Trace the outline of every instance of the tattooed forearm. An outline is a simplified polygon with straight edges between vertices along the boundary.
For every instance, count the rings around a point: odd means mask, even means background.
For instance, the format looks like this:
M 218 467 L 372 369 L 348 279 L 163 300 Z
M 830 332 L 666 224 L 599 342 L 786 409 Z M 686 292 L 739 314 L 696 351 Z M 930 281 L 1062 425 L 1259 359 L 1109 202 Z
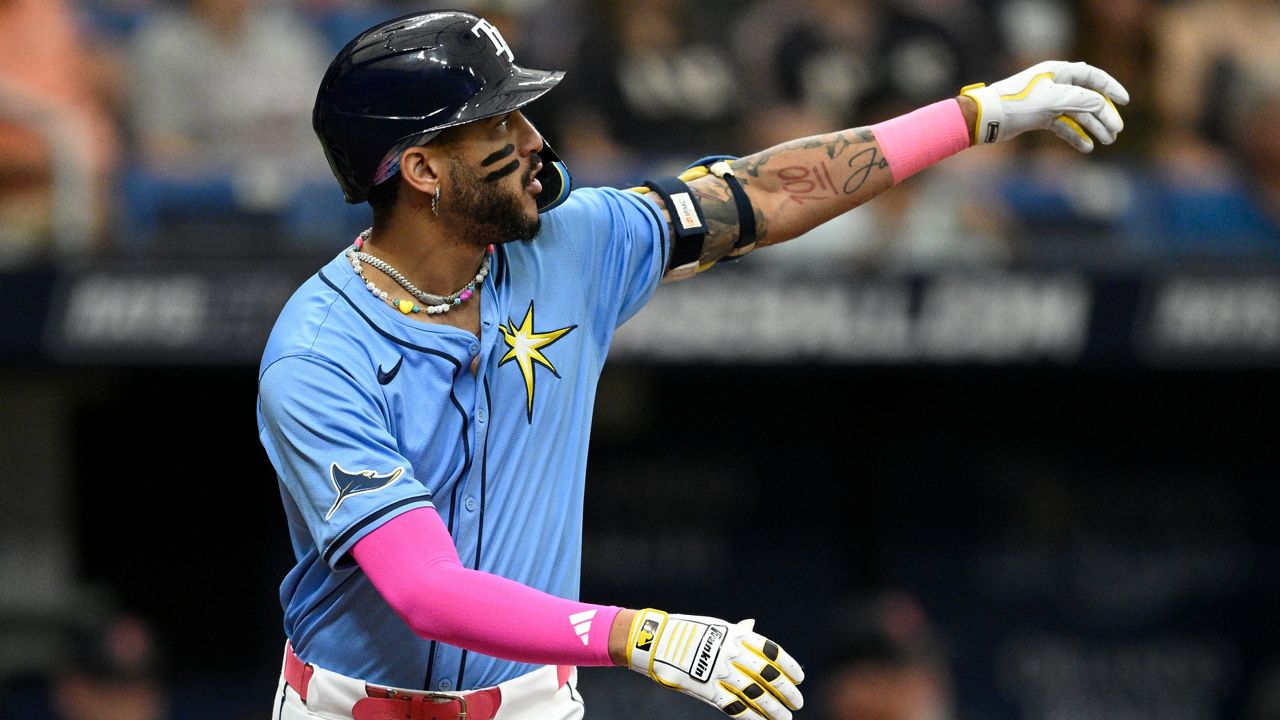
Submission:
M 736 244 L 740 234 L 736 205 L 726 184 L 722 181 L 697 183 L 693 187 L 698 197 L 708 225 L 708 231 L 699 260 L 701 265 L 719 260 L 729 253 Z
M 772 169 L 772 175 L 789 201 L 799 204 L 833 198 L 840 194 L 849 195 L 855 194 L 865 185 L 873 170 L 889 168 L 887 161 L 874 145 L 855 152 L 844 162 L 834 165 L 838 169 L 842 165 L 850 169 L 851 173 L 842 173 L 844 179 L 837 185 L 833 180 L 831 163 L 816 162 L 803 165 L 789 164 Z M 849 148 L 874 143 L 874 136 L 867 129 L 856 129 L 834 134 L 829 140 L 812 138 L 785 144 L 739 161 L 741 169 L 748 177 L 741 180 L 745 184 L 750 182 L 749 177 L 761 178 L 763 166 L 790 150 L 804 150 L 823 149 L 828 160 L 843 159 Z
M 731 166 L 762 219 L 757 233 L 758 245 L 762 246 L 784 241 L 861 204 L 892 185 L 892 173 L 873 133 L 869 128 L 856 128 L 790 141 L 733 162 Z
M 735 250 L 740 234 L 737 204 L 725 180 L 709 175 L 690 181 L 689 186 L 696 193 L 709 228 L 700 253 L 700 264 L 705 266 L 731 254 L 742 254 L 752 249 L 785 241 L 866 201 L 893 184 L 888 163 L 869 128 L 856 128 L 787 142 L 729 163 L 735 176 L 751 201 L 755 222 L 755 244 Z M 676 274 L 672 278 L 688 276 Z
M 756 245 L 761 247 L 769 244 L 774 241 L 770 239 L 770 225 L 768 217 L 761 208 L 754 208 L 754 212 L 756 231 Z
M 849 159 L 849 167 L 855 170 L 844 182 L 843 191 L 847 196 L 857 193 L 865 184 L 874 169 L 888 169 L 888 162 L 874 145 L 858 153 Z
M 805 150 L 824 149 L 827 158 L 833 160 L 841 156 L 847 150 L 855 145 L 875 140 L 868 129 L 860 128 L 826 135 L 800 139 L 788 142 L 733 162 L 733 169 L 741 180 L 743 176 L 760 177 L 761 168 L 777 156 L 794 150 Z

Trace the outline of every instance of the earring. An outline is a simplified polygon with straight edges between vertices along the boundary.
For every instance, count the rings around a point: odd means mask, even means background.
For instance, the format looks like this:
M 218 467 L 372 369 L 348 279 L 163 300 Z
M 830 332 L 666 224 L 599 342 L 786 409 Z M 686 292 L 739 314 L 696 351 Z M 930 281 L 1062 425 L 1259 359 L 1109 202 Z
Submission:
M 433 198 L 431 207 L 432 207 L 432 213 L 438 217 L 439 215 L 438 209 L 440 197 L 440 187 L 438 184 Z

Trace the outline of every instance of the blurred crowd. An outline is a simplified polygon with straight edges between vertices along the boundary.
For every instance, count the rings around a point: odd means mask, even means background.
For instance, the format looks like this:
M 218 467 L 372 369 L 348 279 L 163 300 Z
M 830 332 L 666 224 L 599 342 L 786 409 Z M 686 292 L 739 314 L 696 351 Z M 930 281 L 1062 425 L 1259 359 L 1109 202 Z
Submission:
M 522 65 L 569 70 L 565 82 L 527 112 L 568 163 L 577 184 L 627 186 L 709 154 L 746 154 L 794 137 L 872 123 L 957 93 L 961 85 L 999 79 L 1044 59 L 1083 60 L 1106 69 L 1128 87 L 1134 101 L 1122 110 L 1128 126 L 1117 143 L 1084 158 L 1044 133 L 959 156 L 775 252 L 777 264 L 880 271 L 1070 261 L 1111 265 L 1182 260 L 1280 260 L 1280 0 L 869 0 L 461 0 L 445 3 L 398 0 L 0 0 L 0 267 L 67 258 L 163 255 L 254 257 L 340 249 L 368 220 L 367 207 L 344 205 L 310 127 L 310 111 L 320 77 L 333 54 L 360 30 L 395 15 L 444 6 L 482 13 L 500 28 Z

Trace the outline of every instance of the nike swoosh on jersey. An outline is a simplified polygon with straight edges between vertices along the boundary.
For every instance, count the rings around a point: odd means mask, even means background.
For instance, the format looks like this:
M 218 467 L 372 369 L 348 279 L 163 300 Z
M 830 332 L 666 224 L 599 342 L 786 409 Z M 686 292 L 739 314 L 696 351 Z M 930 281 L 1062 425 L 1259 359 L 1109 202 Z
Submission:
M 398 373 L 403 363 L 403 356 L 401 356 L 390 371 L 383 371 L 381 364 L 379 364 L 377 375 L 378 382 L 382 385 L 387 385 L 393 380 Z

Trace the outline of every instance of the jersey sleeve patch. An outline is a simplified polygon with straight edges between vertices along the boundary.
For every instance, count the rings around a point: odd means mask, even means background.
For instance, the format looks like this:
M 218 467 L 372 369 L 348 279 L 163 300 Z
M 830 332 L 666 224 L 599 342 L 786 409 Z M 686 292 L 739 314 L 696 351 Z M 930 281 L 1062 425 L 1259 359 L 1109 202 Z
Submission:
M 350 497 L 379 491 L 393 484 L 404 475 L 404 467 L 398 467 L 388 474 L 379 474 L 370 469 L 355 471 L 348 471 L 335 462 L 330 464 L 330 479 L 336 494 L 335 500 L 324 517 L 326 521 L 330 520 L 345 500 Z M 428 499 L 431 493 L 427 493 Z

